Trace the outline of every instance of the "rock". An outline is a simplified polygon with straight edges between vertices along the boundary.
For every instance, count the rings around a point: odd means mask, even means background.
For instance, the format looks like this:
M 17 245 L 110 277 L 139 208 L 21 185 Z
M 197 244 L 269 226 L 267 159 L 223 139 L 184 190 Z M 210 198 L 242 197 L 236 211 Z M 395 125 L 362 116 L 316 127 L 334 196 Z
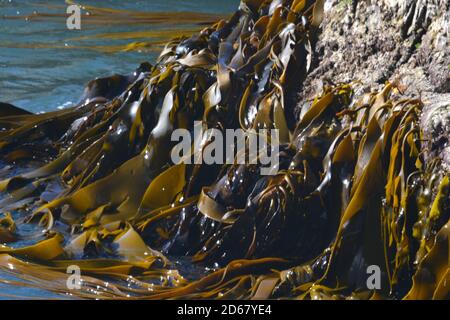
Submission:
M 446 0 L 327 0 L 325 4 L 325 16 L 321 28 L 321 33 L 315 48 L 315 68 L 307 77 L 300 91 L 298 106 L 294 112 L 297 118 L 313 97 L 321 91 L 324 85 L 346 82 L 360 81 L 356 91 L 357 96 L 374 89 L 379 89 L 387 80 L 396 83 L 406 97 L 421 97 L 425 105 L 421 126 L 425 135 L 429 139 L 427 147 L 431 154 L 440 156 L 443 160 L 443 166 L 447 171 L 450 167 L 449 132 L 448 120 L 450 116 L 450 2 Z M 433 126 L 430 121 L 439 121 Z

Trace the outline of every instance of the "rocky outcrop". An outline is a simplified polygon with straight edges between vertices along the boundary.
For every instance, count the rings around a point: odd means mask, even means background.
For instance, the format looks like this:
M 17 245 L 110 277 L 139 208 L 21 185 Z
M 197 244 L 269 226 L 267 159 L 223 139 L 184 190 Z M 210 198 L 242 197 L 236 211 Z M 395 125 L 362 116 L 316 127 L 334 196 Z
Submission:
M 325 14 L 315 52 L 315 69 L 308 75 L 300 92 L 300 98 L 296 113 L 297 117 L 301 114 L 302 110 L 308 106 L 311 99 L 327 85 L 343 82 L 360 81 L 356 95 L 380 88 L 387 80 L 396 83 L 400 92 L 407 97 L 420 97 L 425 105 L 421 124 L 424 134 L 428 156 L 441 156 L 444 168 L 450 169 L 449 123 L 450 115 L 450 2 L 442 0 L 327 0 L 325 4 Z

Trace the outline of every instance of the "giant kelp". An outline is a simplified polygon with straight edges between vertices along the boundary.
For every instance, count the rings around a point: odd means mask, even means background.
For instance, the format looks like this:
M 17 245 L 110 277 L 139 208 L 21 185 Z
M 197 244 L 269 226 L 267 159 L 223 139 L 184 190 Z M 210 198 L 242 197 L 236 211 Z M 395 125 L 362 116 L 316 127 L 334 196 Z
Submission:
M 387 83 L 383 89 L 356 96 L 358 82 L 327 87 L 301 113 L 298 122 L 294 120 L 293 111 L 302 82 L 316 63 L 313 53 L 323 15 L 324 1 L 245 0 L 235 14 L 189 38 L 176 39 L 167 44 L 155 65 L 144 63 L 131 75 L 97 79 L 89 83 L 78 105 L 71 109 L 33 115 L 13 106 L 2 105 L 0 123 L 0 151 L 3 161 L 10 164 L 1 173 L 0 189 L 5 195 L 0 204 L 5 217 L 0 221 L 0 266 L 19 277 L 18 285 L 29 285 L 86 298 L 312 298 L 405 298 L 414 299 L 449 298 L 449 173 L 443 170 L 439 156 L 427 156 L 420 120 L 423 104 L 421 100 L 402 96 L 395 84 Z M 178 128 L 193 130 L 195 120 L 201 120 L 205 127 L 219 129 L 240 128 L 246 131 L 261 128 L 279 128 L 282 145 L 279 150 L 280 168 L 276 175 L 262 177 L 257 164 L 216 165 L 196 164 L 173 164 L 170 159 L 172 132 Z M 77 264 L 84 275 L 81 290 L 68 290 L 66 268 Z M 371 291 L 366 286 L 367 266 L 378 265 L 382 272 L 381 290 Z M 16 229 L 25 223 L 39 226 L 38 232 L 26 238 L 32 245 L 20 246 L 22 235 Z M 211 141 L 204 139 L 203 148 Z M 200 151 L 192 149 L 193 157 Z

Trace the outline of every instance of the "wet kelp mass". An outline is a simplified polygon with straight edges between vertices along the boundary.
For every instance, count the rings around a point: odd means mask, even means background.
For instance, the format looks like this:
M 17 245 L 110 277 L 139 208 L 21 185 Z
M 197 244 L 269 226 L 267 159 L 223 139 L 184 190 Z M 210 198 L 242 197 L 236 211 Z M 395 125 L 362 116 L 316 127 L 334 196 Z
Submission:
M 438 134 L 428 138 L 421 123 L 424 104 L 420 98 L 405 97 L 397 83 L 386 83 L 383 89 L 356 95 L 358 81 L 329 86 L 297 114 L 294 110 L 305 78 L 318 62 L 313 55 L 324 13 L 324 0 L 244 0 L 234 15 L 189 38 L 176 39 L 167 44 L 155 65 L 144 63 L 131 75 L 97 79 L 88 84 L 79 104 L 74 108 L 36 115 L 4 103 L 0 109 L 0 128 L 1 178 L 0 267 L 20 279 L 13 284 L 36 287 L 81 298 L 162 299 L 168 298 L 217 299 L 278 298 L 318 299 L 449 299 L 450 174 L 441 153 L 433 152 L 448 142 L 449 106 L 442 106 L 425 118 Z M 202 121 L 207 128 L 279 129 L 282 144 L 279 151 L 280 169 L 275 176 L 261 176 L 257 164 L 238 165 L 173 164 L 170 159 L 172 131 L 178 128 L 193 130 L 194 121 Z M 66 287 L 67 267 L 77 264 L 82 274 L 81 290 L 71 290 Z M 368 267 L 374 265 L 381 269 L 380 290 L 367 288 Z M 211 141 L 206 138 L 201 146 L 206 147 Z

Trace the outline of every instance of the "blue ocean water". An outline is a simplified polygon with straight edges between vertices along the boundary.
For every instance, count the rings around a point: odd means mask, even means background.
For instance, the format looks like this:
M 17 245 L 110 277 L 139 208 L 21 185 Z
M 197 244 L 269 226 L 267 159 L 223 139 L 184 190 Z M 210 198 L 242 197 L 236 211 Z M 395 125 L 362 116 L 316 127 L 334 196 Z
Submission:
M 34 112 L 42 112 L 66 107 L 77 102 L 85 85 L 89 80 L 118 73 L 130 73 L 142 62 L 147 61 L 151 63 L 155 60 L 158 52 L 138 51 L 109 53 L 103 50 L 93 49 L 97 46 L 109 48 L 133 42 L 142 42 L 154 40 L 146 37 L 121 39 L 112 39 L 92 38 L 92 36 L 110 33 L 162 30 L 202 28 L 203 27 L 182 23 L 175 17 L 172 21 L 154 25 L 148 25 L 144 22 L 134 23 L 111 21 L 95 24 L 88 23 L 92 17 L 88 8 L 82 11 L 81 30 L 69 30 L 66 25 L 66 15 L 67 4 L 62 0 L 0 0 L 0 101 L 11 103 Z M 133 12 L 189 12 L 227 15 L 238 7 L 239 0 L 139 0 L 135 1 L 111 0 L 80 0 L 75 3 L 116 10 L 129 10 Z

